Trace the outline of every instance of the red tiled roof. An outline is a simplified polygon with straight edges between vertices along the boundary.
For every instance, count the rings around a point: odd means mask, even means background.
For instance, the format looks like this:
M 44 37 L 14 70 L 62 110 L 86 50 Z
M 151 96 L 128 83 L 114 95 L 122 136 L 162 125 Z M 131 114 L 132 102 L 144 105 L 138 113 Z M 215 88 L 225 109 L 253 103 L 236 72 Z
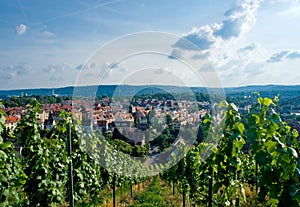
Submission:
M 20 121 L 20 117 L 16 116 L 7 116 L 5 117 L 6 119 L 6 124 L 11 123 L 18 123 L 16 122 Z

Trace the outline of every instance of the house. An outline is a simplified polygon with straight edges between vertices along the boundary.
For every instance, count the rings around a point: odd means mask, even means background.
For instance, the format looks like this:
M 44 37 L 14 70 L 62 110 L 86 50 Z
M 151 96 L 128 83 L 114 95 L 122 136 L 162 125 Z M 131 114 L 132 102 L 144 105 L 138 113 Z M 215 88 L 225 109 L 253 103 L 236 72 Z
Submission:
M 20 116 L 12 115 L 8 115 L 10 116 L 6 116 L 5 119 L 6 119 L 5 122 L 5 127 L 7 131 L 12 131 L 16 128 L 17 124 L 20 120 Z
M 115 114 L 115 119 L 113 123 L 114 126 L 118 128 L 121 127 L 131 127 L 132 123 L 134 122 L 134 118 L 132 114 L 128 113 L 123 113 L 119 112 Z
M 49 110 L 48 110 L 45 108 L 44 107 L 41 113 L 40 112 L 38 119 L 42 121 L 40 122 L 43 122 L 44 124 L 45 120 L 47 120 L 49 117 Z
M 107 130 L 109 129 L 109 125 L 114 121 L 114 115 L 111 113 L 106 113 L 102 111 L 97 111 L 99 112 L 95 112 L 92 116 L 92 118 L 93 118 L 95 122 L 96 120 L 97 126 L 101 129 Z
M 141 110 L 137 110 L 135 114 L 134 115 L 134 121 L 138 128 L 143 129 L 147 129 L 148 127 L 148 121 L 147 116 L 145 111 Z

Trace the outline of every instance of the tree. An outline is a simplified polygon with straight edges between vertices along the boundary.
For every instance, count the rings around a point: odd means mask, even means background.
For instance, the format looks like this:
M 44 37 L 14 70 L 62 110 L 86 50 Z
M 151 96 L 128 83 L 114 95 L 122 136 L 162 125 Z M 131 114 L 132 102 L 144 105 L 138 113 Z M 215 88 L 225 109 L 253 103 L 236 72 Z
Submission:
M 172 118 L 170 114 L 167 114 L 166 117 L 166 123 L 168 126 L 172 125 Z

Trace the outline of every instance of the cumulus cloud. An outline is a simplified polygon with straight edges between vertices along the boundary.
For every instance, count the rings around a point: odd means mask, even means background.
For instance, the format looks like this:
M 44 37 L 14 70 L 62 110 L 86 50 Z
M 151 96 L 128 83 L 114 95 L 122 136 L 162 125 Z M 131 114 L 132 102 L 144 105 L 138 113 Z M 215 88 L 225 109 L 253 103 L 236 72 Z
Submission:
M 216 23 L 208 25 L 203 26 L 198 28 L 194 28 L 187 34 L 182 36 L 174 45 L 175 48 L 179 48 L 187 50 L 197 50 L 197 47 L 191 47 L 191 45 L 186 42 L 191 42 L 201 50 L 205 50 L 210 48 L 217 44 L 227 40 L 240 37 L 243 34 L 249 31 L 253 24 L 255 23 L 257 10 L 260 4 L 261 0 L 245 0 L 236 6 L 228 10 L 224 14 L 224 20 L 220 23 Z
M 282 50 L 284 51 L 280 51 L 273 54 L 266 62 L 271 63 L 277 62 L 281 62 L 285 60 L 291 60 L 300 58 L 300 51 L 288 50 Z
M 120 71 L 124 72 L 128 71 L 128 69 L 125 62 L 118 62 L 110 64 L 107 65 L 107 69 L 110 70 L 110 69 L 115 71 L 119 71 L 120 73 Z
M 265 58 L 268 58 L 268 54 L 265 54 L 265 50 L 259 44 L 255 43 L 251 43 L 246 45 L 238 47 L 227 47 L 226 50 L 211 50 L 212 53 L 209 58 L 213 65 L 220 70 L 225 70 L 231 68 L 231 65 L 239 65 L 240 70 L 244 69 L 246 65 L 247 64 L 252 61 L 261 61 L 261 60 L 265 61 Z
M 39 73 L 39 77 L 42 78 L 43 78 L 45 84 L 49 85 L 54 84 L 58 85 L 71 84 L 75 84 L 73 83 L 79 71 L 75 69 L 75 68 L 72 64 L 66 63 L 61 63 L 59 64 L 55 64 L 49 65 L 43 68 L 42 67 L 42 72 Z
M 215 31 L 217 31 L 220 26 L 219 24 L 212 24 L 214 25 L 209 25 L 203 26 L 199 28 L 193 28 L 192 31 L 185 35 L 177 41 L 174 45 L 175 48 L 179 48 L 187 50 L 200 50 L 198 49 L 204 50 L 210 48 L 214 43 L 218 41 L 218 37 L 214 35 Z
M 170 59 L 175 59 L 180 58 L 183 54 L 182 55 L 183 51 L 182 50 L 175 48 L 174 48 L 172 52 L 169 56 Z
M 233 38 L 238 37 L 242 34 L 248 32 L 253 24 L 255 23 L 256 19 L 256 13 L 258 8 L 261 1 L 262 0 L 245 0 L 245 1 L 241 3 L 235 7 L 228 10 L 224 13 L 224 14 L 226 18 L 221 25 L 221 29 L 215 31 L 215 35 L 221 36 L 224 40 Z
M 30 65 L 26 63 L 17 63 L 19 64 L 0 65 L 0 88 L 10 89 L 23 88 L 48 87 L 52 87 L 54 86 L 59 87 L 69 85 L 74 85 L 77 76 L 79 71 L 75 70 L 73 66 L 67 63 L 49 65 L 47 66 L 34 65 Z
M 262 47 L 259 43 L 252 43 L 241 46 L 247 38 L 243 38 L 256 22 L 257 12 L 263 0 L 238 0 L 239 2 L 233 7 L 224 12 L 224 17 L 222 21 L 211 24 L 193 28 L 189 33 L 185 34 L 174 43 L 172 51 L 169 58 L 174 59 L 178 59 L 186 57 L 196 61 L 207 58 L 212 65 L 216 68 L 222 80 L 225 85 L 232 85 L 260 83 L 264 81 L 273 80 L 270 75 L 275 67 L 282 67 L 281 62 L 286 61 L 285 64 L 293 64 L 292 60 L 300 60 L 300 51 L 292 50 L 283 50 L 272 54 L 267 49 Z M 271 3 L 287 1 L 291 0 L 275 0 Z M 201 55 L 199 50 L 203 50 Z M 203 68 L 205 72 L 205 67 L 201 67 Z
M 237 84 L 248 83 L 254 80 L 264 72 L 266 63 L 265 61 L 269 56 L 267 52 L 259 44 L 255 43 L 251 43 L 236 49 L 232 48 L 230 50 L 226 50 L 226 55 L 219 57 L 214 65 L 217 65 L 218 71 L 221 77 L 223 82 L 227 85 L 233 85 Z
M 48 65 L 47 67 L 43 68 L 43 71 L 49 73 L 55 73 L 60 74 L 62 72 L 67 72 L 73 70 L 73 66 L 71 64 L 65 63 L 61 63 L 63 64 L 53 65 Z
M 22 35 L 27 31 L 28 27 L 24 24 L 21 24 L 17 26 L 16 25 L 15 30 L 18 35 Z
M 76 69 L 81 71 L 81 76 L 85 76 L 84 77 L 93 79 L 94 81 L 98 81 L 100 77 L 101 78 L 107 78 L 111 76 L 112 75 L 112 71 L 118 68 L 119 67 L 117 63 L 113 64 L 109 63 L 110 62 L 105 62 L 102 64 L 100 64 L 96 62 L 89 62 L 85 64 L 81 64 L 76 67 Z
M 290 53 L 285 57 L 288 59 L 295 59 L 300 58 L 300 51 L 295 51 Z
M 268 62 L 279 62 L 283 60 L 285 56 L 290 52 L 288 51 L 279 51 L 281 52 L 277 52 L 272 55 L 267 61 Z
M 78 71 L 75 70 L 73 65 L 72 65 L 68 63 L 60 63 L 62 64 L 50 65 L 49 65 L 43 68 L 42 69 L 43 72 L 38 75 L 41 77 L 46 77 L 45 82 L 50 83 L 56 84 L 60 84 L 66 82 L 70 83 Z
M 31 71 L 31 66 L 27 64 L 11 64 L 13 65 L 9 65 L 0 67 L 1 79 L 10 80 L 11 80 L 18 77 L 23 76 L 27 74 Z
M 254 43 L 252 43 L 244 47 L 238 49 L 237 52 L 240 53 L 245 53 L 250 52 L 254 50 L 258 47 L 258 44 Z

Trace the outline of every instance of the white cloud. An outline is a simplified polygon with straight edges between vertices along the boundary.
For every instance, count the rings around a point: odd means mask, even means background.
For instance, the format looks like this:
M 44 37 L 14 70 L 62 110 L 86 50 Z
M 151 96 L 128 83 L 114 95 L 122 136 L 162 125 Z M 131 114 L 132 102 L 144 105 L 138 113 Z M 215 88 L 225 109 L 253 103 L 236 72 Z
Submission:
M 292 50 L 282 50 L 284 51 L 280 51 L 273 54 L 267 61 L 268 63 L 281 62 L 287 60 L 291 60 L 300 58 L 300 51 Z
M 217 68 L 223 83 L 224 83 L 224 86 L 236 86 L 240 85 L 263 84 L 298 84 L 299 80 L 298 69 L 300 62 L 300 51 L 294 50 L 284 50 L 271 54 L 265 49 L 260 46 L 262 45 L 255 44 L 251 44 L 244 47 L 238 48 L 234 54 L 234 52 L 230 53 L 227 59 L 220 59 L 215 62 L 219 63 Z
M 109 69 L 121 71 L 125 72 L 129 70 L 128 69 L 125 62 L 118 62 L 110 64 L 107 66 L 107 69 Z
M 16 25 L 15 30 L 18 35 L 22 35 L 27 31 L 28 27 L 24 24 L 21 24 L 17 26 Z
M 76 79 L 76 77 L 80 71 L 75 68 L 72 64 L 66 63 L 61 63 L 57 64 L 53 64 L 43 67 L 41 71 L 40 68 L 35 68 L 34 74 L 32 76 L 35 78 L 32 78 L 32 84 L 35 84 L 40 85 L 40 81 L 42 80 L 43 82 L 43 86 L 45 87 L 52 86 L 56 86 L 58 87 L 68 85 L 74 85 L 74 83 Z
M 191 59 L 207 59 L 210 61 L 201 66 L 201 71 L 211 71 L 215 69 L 217 70 L 221 80 L 224 84 L 224 86 L 231 86 L 246 83 L 261 74 L 265 65 L 265 60 L 266 56 L 265 52 L 258 43 L 254 43 L 248 44 L 242 47 L 238 44 L 239 40 L 249 31 L 256 21 L 256 13 L 262 0 L 244 0 L 228 10 L 224 14 L 224 20 L 220 23 L 215 23 L 197 28 L 193 28 L 192 31 L 187 34 L 182 36 L 173 46 L 172 56 L 179 57 L 177 58 L 188 56 L 187 53 L 192 54 Z
M 79 81 L 75 84 L 80 85 L 86 85 L 88 81 L 89 82 L 97 83 L 101 78 L 107 78 L 110 76 L 111 76 L 113 68 L 115 67 L 116 69 L 118 66 L 118 64 L 113 64 L 106 62 L 103 63 L 103 64 L 96 62 L 91 61 L 85 64 L 81 64 L 76 67 L 77 70 L 80 71 L 80 76 L 78 77 L 83 77 L 85 78 L 80 78 L 76 81 Z
M 220 24 L 211 24 L 213 25 L 209 25 L 203 26 L 199 28 L 193 28 L 192 31 L 185 35 L 177 41 L 174 45 L 175 48 L 178 48 L 188 50 L 199 50 L 199 49 L 203 50 L 208 49 L 214 45 L 214 44 L 221 39 L 214 35 L 215 31 L 216 31 L 220 28 Z
M 263 0 L 243 0 L 235 6 L 225 12 L 223 21 L 221 22 L 194 28 L 188 33 L 182 36 L 173 46 L 172 56 L 181 57 L 185 57 L 187 53 L 193 53 L 195 58 L 207 57 L 209 61 L 216 69 L 224 86 L 233 86 L 253 84 L 264 84 L 277 82 L 281 76 L 285 76 L 279 80 L 283 82 L 289 79 L 288 74 L 281 69 L 286 68 L 288 64 L 289 72 L 292 74 L 300 61 L 300 51 L 296 50 L 282 50 L 272 54 L 267 49 L 262 47 L 259 43 L 252 43 L 242 46 L 247 40 L 245 35 L 255 23 L 258 9 Z M 288 14 L 295 13 L 299 14 L 299 8 L 290 9 Z M 282 3 L 283 0 L 272 1 L 268 0 L 267 3 Z M 196 52 L 200 53 L 200 49 L 205 55 L 197 56 Z M 290 0 L 283 1 L 292 3 Z
M 216 23 L 208 25 L 203 26 L 198 28 L 194 28 L 187 34 L 182 36 L 174 45 L 175 48 L 179 48 L 187 50 L 198 50 L 196 49 L 206 50 L 221 43 L 241 36 L 250 30 L 256 20 L 256 16 L 257 10 L 262 0 L 245 0 L 242 2 L 238 3 L 238 5 L 228 10 L 224 14 L 224 20 L 220 23 Z M 197 47 L 191 47 L 191 44 L 186 43 L 188 41 L 192 43 Z
M 258 47 L 258 44 L 256 43 L 252 43 L 244 47 L 238 49 L 237 52 L 238 53 L 242 53 L 242 54 L 253 51 Z
M 7 82 L 13 83 L 20 78 L 21 78 L 31 73 L 32 69 L 32 68 L 30 65 L 26 64 L 10 64 L 12 65 L 0 66 L 0 74 L 1 74 L 0 78 L 1 82 L 0 87 L 6 86 Z
M 271 64 L 266 64 L 264 70 L 264 79 L 260 80 L 266 82 L 266 80 L 271 84 L 291 84 L 291 85 L 295 84 L 299 84 L 300 75 L 299 73 L 299 69 L 300 59 L 293 59 L 295 60 L 287 61 L 275 62 Z
M 71 71 L 73 70 L 73 66 L 71 64 L 65 63 L 61 63 L 63 64 L 51 65 L 46 66 L 48 67 L 43 68 L 44 73 L 45 72 L 56 73 L 60 73 L 66 71 Z
M 296 59 L 300 58 L 300 51 L 294 51 L 290 53 L 285 57 L 288 59 Z
M 214 53 L 211 57 L 211 62 L 216 68 L 220 76 L 224 86 L 229 86 L 246 85 L 251 83 L 263 74 L 265 69 L 266 64 L 266 60 L 269 56 L 268 52 L 260 45 L 256 43 L 251 43 L 244 46 L 237 48 L 228 48 L 225 52 L 223 51 L 218 54 Z
M 183 51 L 179 49 L 175 48 L 172 50 L 172 52 L 169 57 L 171 59 L 176 59 L 182 57 L 183 53 Z

